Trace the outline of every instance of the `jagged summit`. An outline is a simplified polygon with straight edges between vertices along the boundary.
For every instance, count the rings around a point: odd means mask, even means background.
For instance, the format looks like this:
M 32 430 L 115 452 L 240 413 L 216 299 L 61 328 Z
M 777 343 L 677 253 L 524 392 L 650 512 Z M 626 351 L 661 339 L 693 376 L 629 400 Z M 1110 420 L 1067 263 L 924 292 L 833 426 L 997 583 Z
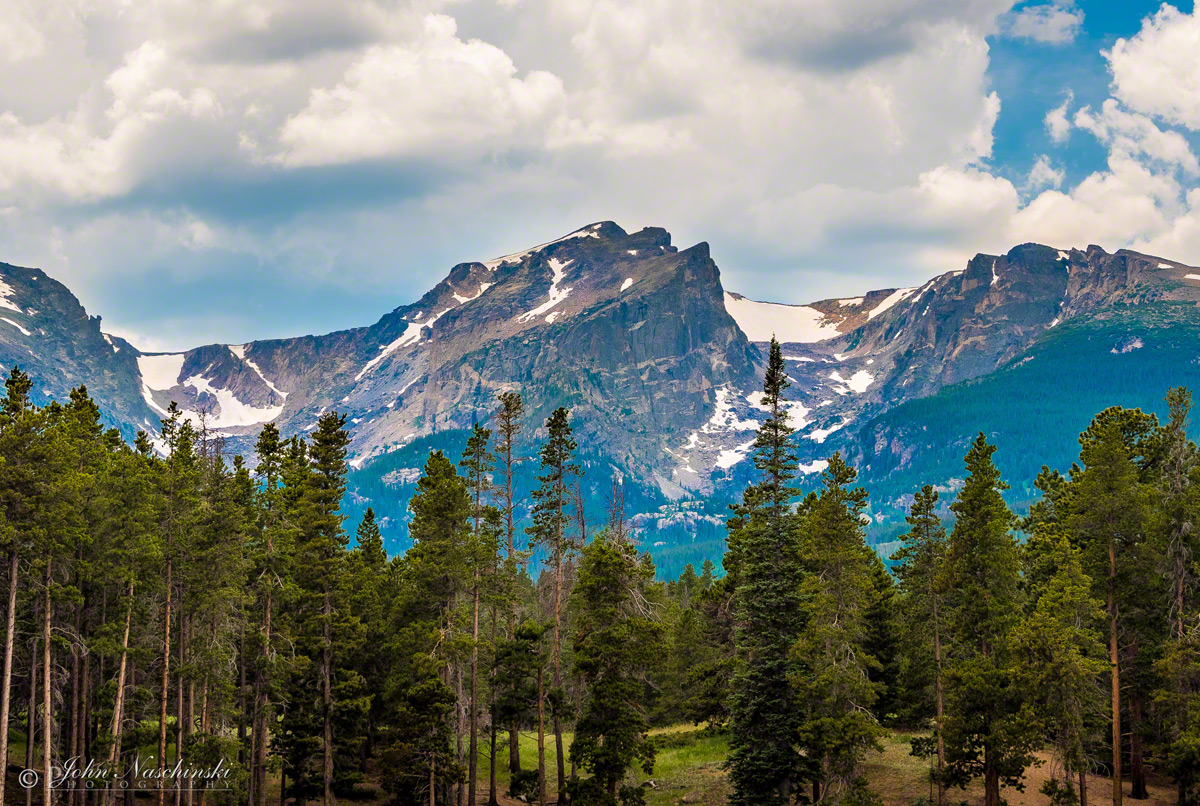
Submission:
M 326 410 L 346 412 L 353 431 L 353 465 L 403 486 L 417 468 L 393 464 L 413 443 L 439 445 L 440 435 L 489 418 L 499 392 L 517 388 L 526 396 L 529 434 L 559 405 L 571 407 L 579 440 L 644 488 L 676 500 L 747 478 L 754 431 L 764 415 L 758 400 L 764 343 L 774 335 L 782 341 L 792 385 L 789 412 L 798 436 L 802 473 L 816 474 L 828 455 L 881 413 L 961 381 L 988 375 L 1069 319 L 1097 315 L 1113 306 L 1200 302 L 1200 269 L 1128 250 L 1064 249 L 1024 243 L 1001 255 L 977 254 L 961 269 L 939 274 L 918 287 L 881 289 L 797 306 L 758 301 L 725 290 L 706 242 L 679 250 L 661 227 L 632 232 L 604 220 L 552 240 L 496 259 L 459 263 L 417 301 L 392 309 L 372 325 L 321 335 L 204 346 L 175 354 L 145 354 L 101 329 L 66 288 L 39 271 L 0 264 L 0 364 L 22 364 L 44 395 L 62 398 L 73 385 L 86 383 L 112 423 L 130 438 L 136 430 L 154 431 L 171 401 L 229 438 L 230 449 L 249 454 L 255 433 L 268 421 L 287 434 L 307 433 Z

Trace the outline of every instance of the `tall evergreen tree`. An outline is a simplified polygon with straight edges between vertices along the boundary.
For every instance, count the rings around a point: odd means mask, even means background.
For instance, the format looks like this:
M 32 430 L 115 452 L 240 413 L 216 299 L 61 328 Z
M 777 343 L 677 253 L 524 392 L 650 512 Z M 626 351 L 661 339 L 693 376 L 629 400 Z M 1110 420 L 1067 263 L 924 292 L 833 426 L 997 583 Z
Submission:
M 562 668 L 562 639 L 566 585 L 564 570 L 576 547 L 569 537 L 571 494 L 574 480 L 582 474 L 574 455 L 577 445 L 572 436 L 568 410 L 560 407 L 553 412 L 546 422 L 547 438 L 539 453 L 541 473 L 537 477 L 539 485 L 533 492 L 534 505 L 531 526 L 526 530 L 535 544 L 546 548 L 554 575 L 552 605 L 552 663 L 555 706 L 551 715 L 555 737 L 558 793 L 566 793 L 566 776 L 562 726 L 564 705 L 566 701 Z
M 644 789 L 624 782 L 630 769 L 638 763 L 648 775 L 653 769 L 654 747 L 648 738 L 644 679 L 655 658 L 662 635 L 661 625 L 653 618 L 645 601 L 645 589 L 653 580 L 653 567 L 642 564 L 630 542 L 600 532 L 583 551 L 578 578 L 571 599 L 575 616 L 574 669 L 582 681 L 585 694 L 571 749 L 572 758 L 591 776 L 571 782 L 572 801 L 590 806 L 639 806 L 645 802 Z
M 468 490 L 472 500 L 471 515 L 472 528 L 467 560 L 470 568 L 471 622 L 471 647 L 469 697 L 468 806 L 476 805 L 479 713 L 479 673 L 480 609 L 485 573 L 494 566 L 498 549 L 495 530 L 488 528 L 490 508 L 485 502 L 492 489 L 490 470 L 495 458 L 489 449 L 492 432 L 476 422 L 467 443 L 459 466 L 464 468 Z
M 953 646 L 947 669 L 944 729 L 948 779 L 960 785 L 978 776 L 984 779 L 986 806 L 1000 806 L 1000 785 L 1021 786 L 1025 768 L 1031 763 L 1036 737 L 1034 721 L 1017 684 L 1010 646 L 1012 632 L 1019 617 L 1019 554 L 1011 529 L 1016 523 L 1001 494 L 1007 488 L 992 460 L 995 449 L 980 432 L 966 455 L 967 480 L 951 508 L 957 519 L 947 547 L 946 568 L 949 601 L 947 625 Z
M 797 493 L 793 485 L 797 462 L 784 394 L 789 385 L 779 343 L 772 339 L 761 402 L 769 414 L 759 428 L 754 445 L 754 463 L 762 480 L 747 489 L 729 522 L 729 543 L 737 577 L 734 640 L 737 664 L 730 691 L 730 752 L 728 763 L 733 791 L 729 802 L 735 806 L 764 806 L 790 803 L 798 787 L 802 760 L 796 749 L 798 724 L 795 692 L 790 682 L 796 669 L 791 650 L 801 630 L 799 591 L 803 576 L 800 564 L 800 522 L 790 503 Z
M 944 802 L 944 790 L 940 781 L 946 762 L 942 725 L 944 714 L 944 665 L 946 657 L 945 610 L 946 590 L 943 570 L 947 546 L 947 536 L 937 512 L 938 493 L 928 484 L 916 493 L 907 520 L 910 529 L 902 538 L 902 546 L 893 557 L 899 592 L 899 606 L 903 628 L 902 672 L 908 718 L 933 717 L 936 746 L 939 803 Z
M 496 448 L 497 466 L 501 481 L 497 486 L 500 510 L 503 516 L 506 545 L 504 572 L 510 582 L 515 583 L 522 561 L 515 544 L 516 525 L 515 521 L 516 501 L 514 483 L 516 469 L 520 459 L 517 453 L 517 439 L 521 431 L 524 414 L 524 402 L 519 392 L 509 391 L 499 395 L 500 407 L 496 414 L 497 440 Z M 514 774 L 521 769 L 518 729 L 513 726 L 509 726 L 509 771 Z M 514 601 L 510 598 L 507 619 L 508 634 L 511 639 L 515 634 L 517 614 Z
M 851 487 L 858 474 L 835 452 L 822 475 L 822 490 L 807 504 L 803 558 L 807 573 L 800 588 L 806 622 L 793 650 L 798 665 L 793 675 L 797 701 L 804 704 L 799 734 L 813 783 L 813 802 L 821 799 L 822 784 L 835 793 L 848 792 L 861 775 L 861 763 L 867 751 L 882 748 L 878 741 L 884 732 L 873 712 L 882 686 L 871 679 L 880 662 L 867 649 L 872 637 L 869 618 L 879 595 L 874 576 L 874 553 L 866 546 L 863 526 L 867 496 L 865 489 Z
M 1156 419 L 1141 412 L 1114 408 L 1099 413 L 1080 438 L 1082 468 L 1073 469 L 1067 522 L 1083 552 L 1084 562 L 1107 605 L 1111 703 L 1112 771 L 1114 806 L 1120 806 L 1123 795 L 1123 738 L 1135 732 L 1122 727 L 1123 693 L 1129 683 L 1121 678 L 1128 670 L 1129 661 L 1122 651 L 1138 613 L 1138 589 L 1147 583 L 1146 573 L 1151 567 L 1144 557 L 1147 546 L 1147 489 L 1142 483 L 1138 460 L 1154 431 Z
M 1091 727 L 1104 702 L 1096 683 L 1107 669 L 1100 628 L 1104 620 L 1103 608 L 1091 595 L 1092 580 L 1083 572 L 1079 551 L 1070 544 L 1066 531 L 1054 524 L 1039 525 L 1026 547 L 1029 600 L 1026 613 L 1014 631 L 1012 644 L 1019 683 L 1036 715 L 1046 741 L 1053 747 L 1063 770 L 1064 782 L 1050 781 L 1042 791 L 1059 801 L 1073 788 L 1073 777 L 1078 777 L 1078 795 L 1065 797 L 1067 802 L 1087 803 L 1086 773 L 1090 767 L 1089 751 Z

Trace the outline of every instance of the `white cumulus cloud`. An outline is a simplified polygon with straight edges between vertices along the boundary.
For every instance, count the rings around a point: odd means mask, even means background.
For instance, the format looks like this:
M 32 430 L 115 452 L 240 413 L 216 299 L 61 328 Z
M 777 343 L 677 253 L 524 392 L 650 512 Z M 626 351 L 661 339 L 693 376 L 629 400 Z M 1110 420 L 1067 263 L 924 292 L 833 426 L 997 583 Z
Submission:
M 1173 6 L 1164 3 L 1158 12 L 1144 20 L 1141 30 L 1133 37 L 1116 41 L 1108 55 L 1113 77 L 1113 93 L 1130 109 L 1196 130 L 1200 128 L 1200 54 L 1200 15 L 1183 13 Z
M 1074 40 L 1082 28 L 1084 20 L 1083 10 L 1073 8 L 1073 1 L 1028 6 L 1012 14 L 1008 22 L 1007 31 L 1011 36 L 1028 39 L 1047 44 L 1067 44 Z

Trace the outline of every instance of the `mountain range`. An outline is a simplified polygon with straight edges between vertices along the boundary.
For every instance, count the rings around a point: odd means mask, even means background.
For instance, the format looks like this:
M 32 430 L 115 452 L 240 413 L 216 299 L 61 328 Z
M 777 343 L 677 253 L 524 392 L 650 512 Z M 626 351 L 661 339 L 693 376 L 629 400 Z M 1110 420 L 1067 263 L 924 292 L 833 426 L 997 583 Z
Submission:
M 705 242 L 679 250 L 663 228 L 629 232 L 603 221 L 527 250 L 487 261 L 460 263 L 419 300 L 388 312 L 373 325 L 321 335 L 197 347 L 177 354 L 146 353 L 104 330 L 66 287 L 39 270 L 0 264 L 0 365 L 26 370 L 45 399 L 63 398 L 73 385 L 86 384 L 112 426 L 129 439 L 140 429 L 155 437 L 170 401 L 226 438 L 229 451 L 250 455 L 257 430 L 272 421 L 287 435 L 309 433 L 324 411 L 346 412 L 352 433 L 349 518 L 369 505 L 382 515 L 392 551 L 405 549 L 408 499 L 428 449 L 440 448 L 457 457 L 469 427 L 492 416 L 499 392 L 517 389 L 527 400 L 527 455 L 534 455 L 541 425 L 554 407 L 569 406 L 595 518 L 615 475 L 623 479 L 628 512 L 665 570 L 720 553 L 724 509 L 754 472 L 748 458 L 762 408 L 758 401 L 766 344 L 773 335 L 782 343 L 791 382 L 789 412 L 797 433 L 803 482 L 811 486 L 834 449 L 851 456 L 871 494 L 872 538 L 883 550 L 900 530 L 912 490 L 926 481 L 949 493 L 960 483 L 963 446 L 980 429 L 998 440 L 1014 506 L 1032 498 L 1032 480 L 1043 462 L 1066 467 L 1076 452 L 1075 436 L 1099 408 L 1116 404 L 1158 409 L 1167 386 L 1200 382 L 1200 269 L 1138 252 L 1020 245 L 1003 255 L 977 255 L 960 270 L 939 274 L 918 287 L 878 289 L 855 297 L 792 305 L 755 301 L 725 289 Z M 529 461 L 522 471 L 526 488 L 535 469 Z

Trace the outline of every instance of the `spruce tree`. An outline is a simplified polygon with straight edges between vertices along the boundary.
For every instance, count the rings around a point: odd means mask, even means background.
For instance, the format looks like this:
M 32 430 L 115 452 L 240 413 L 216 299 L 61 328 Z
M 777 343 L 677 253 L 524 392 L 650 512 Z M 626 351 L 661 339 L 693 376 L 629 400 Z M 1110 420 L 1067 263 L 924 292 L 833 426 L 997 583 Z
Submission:
M 1040 525 L 1025 547 L 1029 599 L 1024 617 L 1013 632 L 1012 643 L 1018 682 L 1038 719 L 1044 740 L 1053 748 L 1063 771 L 1064 781 L 1050 780 L 1042 791 L 1057 801 L 1087 803 L 1086 774 L 1092 765 L 1089 750 L 1094 717 L 1103 710 L 1104 699 L 1096 683 L 1107 669 L 1101 631 L 1105 616 L 1100 602 L 1091 597 L 1092 580 L 1083 572 L 1079 551 L 1070 544 L 1066 530 L 1055 524 Z M 1080 784 L 1075 798 L 1067 794 L 1073 791 L 1075 776 Z
M 495 459 L 489 448 L 492 432 L 476 422 L 467 442 L 460 465 L 465 471 L 467 488 L 472 500 L 472 529 L 467 558 L 471 575 L 471 647 L 469 697 L 469 733 L 467 806 L 476 806 L 479 714 L 479 677 L 480 607 L 485 573 L 496 565 L 497 543 L 494 531 L 487 528 L 490 507 L 484 501 L 492 490 L 490 468 Z
M 1153 566 L 1146 559 L 1149 491 L 1142 481 L 1138 460 L 1144 455 L 1157 420 L 1141 412 L 1114 408 L 1099 413 L 1080 438 L 1082 468 L 1073 468 L 1066 521 L 1082 551 L 1086 569 L 1097 586 L 1096 593 L 1105 600 L 1108 617 L 1108 627 L 1112 770 L 1114 806 L 1120 806 L 1123 794 L 1123 736 L 1137 737 L 1138 726 L 1122 725 L 1122 714 L 1137 687 L 1129 685 L 1130 658 L 1122 650 L 1130 632 L 1140 632 L 1135 625 L 1143 609 L 1139 601 Z M 1131 762 L 1138 754 L 1131 752 Z
M 653 582 L 653 567 L 642 564 L 630 542 L 600 532 L 583 551 L 577 582 L 570 596 L 575 624 L 573 668 L 583 684 L 584 696 L 570 755 L 591 777 L 571 781 L 571 801 L 590 806 L 639 806 L 645 802 L 644 789 L 625 783 L 628 772 L 638 763 L 646 774 L 653 772 L 654 746 L 648 738 L 644 680 L 655 659 L 662 636 L 662 626 L 653 618 L 645 600 L 645 589 Z
M 547 438 L 539 453 L 541 473 L 537 477 L 539 485 L 533 492 L 534 503 L 531 526 L 526 529 L 533 543 L 545 548 L 554 575 L 552 615 L 552 666 L 554 691 L 552 717 L 556 748 L 558 793 L 566 792 L 565 754 L 562 736 L 563 705 L 566 701 L 562 668 L 562 638 L 566 589 L 564 570 L 576 547 L 567 534 L 571 519 L 568 508 L 571 503 L 572 482 L 582 474 L 574 455 L 577 445 L 572 436 L 568 410 L 560 407 L 553 412 L 546 422 Z
M 879 595 L 874 576 L 876 557 L 866 545 L 864 531 L 866 490 L 852 486 L 858 473 L 835 452 L 821 476 L 822 490 L 807 506 L 803 555 L 806 572 L 800 591 L 806 621 L 792 652 L 797 663 L 792 678 L 803 714 L 798 736 L 810 766 L 807 771 L 813 782 L 813 801 L 818 801 L 824 788 L 834 795 L 850 791 L 860 777 L 863 758 L 869 750 L 882 748 L 878 741 L 884 732 L 873 712 L 882 686 L 871 679 L 880 662 L 867 650 L 872 637 L 871 613 Z
M 789 386 L 779 344 L 772 339 L 761 401 L 769 415 L 759 428 L 754 445 L 754 463 L 762 480 L 748 488 L 730 521 L 730 547 L 736 563 L 736 615 L 733 638 L 736 649 L 736 669 L 730 687 L 730 734 L 729 775 L 733 790 L 729 802 L 735 806 L 761 806 L 790 803 L 797 791 L 802 760 L 796 750 L 798 708 L 792 682 L 795 670 L 792 648 L 801 631 L 799 591 L 803 576 L 799 560 L 800 522 L 790 505 L 797 492 L 793 486 L 797 461 L 783 393 Z
M 515 522 L 516 502 L 516 492 L 514 486 L 515 472 L 520 459 L 517 453 L 517 439 L 521 431 L 524 414 L 524 402 L 519 392 L 509 391 L 499 395 L 500 407 L 496 414 L 497 441 L 496 446 L 497 468 L 501 481 L 497 486 L 498 502 L 503 517 L 506 542 L 504 573 L 511 589 L 515 584 L 524 560 L 524 555 L 518 552 L 515 543 L 516 526 Z M 508 726 L 509 750 L 508 768 L 513 775 L 521 770 L 518 729 L 514 726 Z M 517 617 L 515 600 L 508 599 L 507 630 L 510 638 L 515 635 Z
M 1161 747 L 1166 768 L 1175 780 L 1177 804 L 1200 804 L 1200 564 L 1200 532 L 1195 525 L 1200 517 L 1200 453 L 1187 435 L 1192 404 L 1191 392 L 1184 388 L 1169 389 L 1167 396 L 1169 418 L 1160 430 L 1157 475 L 1152 494 L 1156 512 L 1157 552 L 1161 559 L 1168 600 L 1168 625 L 1160 658 L 1154 664 L 1159 683 L 1153 697 L 1164 724 Z
M 1001 494 L 1006 486 L 992 460 L 995 449 L 980 432 L 966 455 L 967 478 L 951 509 L 957 519 L 947 547 L 946 566 L 948 596 L 947 628 L 953 645 L 946 673 L 946 712 L 944 730 L 948 780 L 962 786 L 975 777 L 983 777 L 986 806 L 1000 806 L 1000 785 L 1019 787 L 1036 743 L 1036 725 L 1015 678 L 1016 671 L 1009 643 L 1020 615 L 1018 547 L 1011 530 L 1016 523 Z
M 907 715 L 910 721 L 932 716 L 936 747 L 939 804 L 944 798 L 941 776 L 946 762 L 942 725 L 944 714 L 944 667 L 946 658 L 945 607 L 947 592 L 945 588 L 944 565 L 948 538 L 937 512 L 938 493 L 928 484 L 916 493 L 907 520 L 910 529 L 902 538 L 902 546 L 893 557 L 899 592 L 899 607 L 902 626 L 902 667 Z

